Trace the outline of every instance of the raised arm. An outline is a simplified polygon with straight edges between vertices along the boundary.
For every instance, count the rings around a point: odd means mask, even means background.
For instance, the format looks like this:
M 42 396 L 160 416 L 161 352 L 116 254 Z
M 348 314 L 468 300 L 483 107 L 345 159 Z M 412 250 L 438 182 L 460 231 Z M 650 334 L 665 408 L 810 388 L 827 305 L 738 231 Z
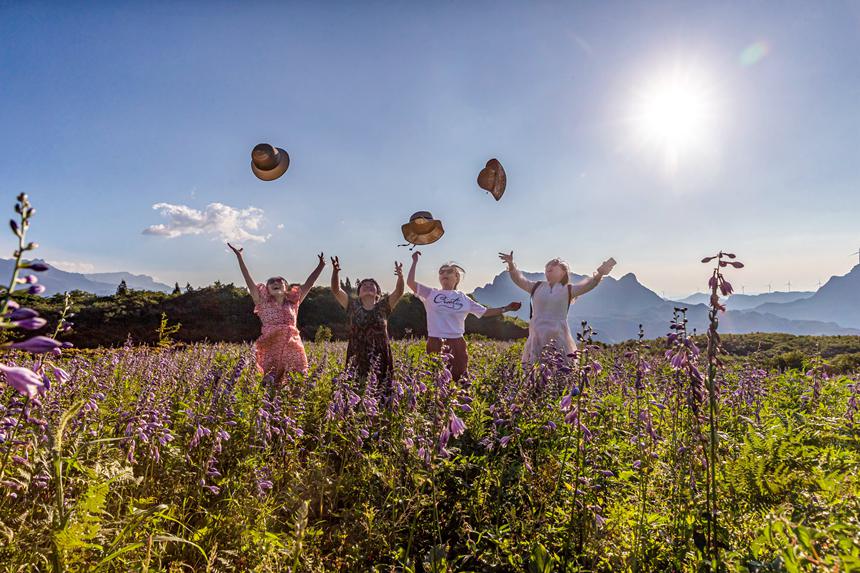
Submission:
M 338 303 L 345 309 L 347 308 L 349 299 L 348 294 L 343 291 L 340 287 L 339 276 L 340 266 L 338 257 L 331 257 L 332 266 L 331 281 L 330 287 L 333 294 Z
M 243 259 L 243 248 L 237 248 L 228 243 L 227 242 L 228 247 L 234 252 L 237 257 L 239 265 L 248 289 L 255 305 L 260 303 L 260 298 L 255 281 L 252 278 Z
M 409 270 L 407 280 L 406 278 L 406 283 L 413 292 L 417 293 L 418 287 L 415 277 L 416 270 L 418 259 L 422 253 L 419 251 L 415 251 L 412 255 L 412 264 Z
M 572 293 L 573 297 L 578 297 L 594 289 L 599 284 L 603 277 L 610 273 L 616 262 L 611 258 L 602 263 L 595 272 L 592 277 L 586 279 L 576 284 L 572 285 Z
M 320 253 L 318 256 L 319 261 L 317 266 L 307 279 L 300 289 L 300 294 L 302 301 L 314 285 L 325 265 L 324 254 Z
M 395 262 L 395 275 L 398 276 L 395 290 L 388 296 L 389 308 L 393 310 L 403 295 L 404 289 L 404 281 L 402 269 L 402 263 Z
M 503 253 L 499 253 L 499 256 L 507 265 L 510 276 L 512 280 L 515 284 L 526 292 L 531 293 L 536 283 L 527 279 L 519 270 L 516 266 L 513 259 L 513 250 L 509 254 Z

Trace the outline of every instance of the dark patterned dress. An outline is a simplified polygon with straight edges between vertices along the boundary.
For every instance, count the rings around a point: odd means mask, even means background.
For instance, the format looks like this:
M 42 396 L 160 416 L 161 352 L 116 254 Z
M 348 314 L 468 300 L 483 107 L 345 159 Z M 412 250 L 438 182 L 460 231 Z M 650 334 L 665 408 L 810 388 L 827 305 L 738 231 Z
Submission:
M 358 298 L 350 298 L 347 308 L 347 315 L 350 331 L 346 361 L 349 368 L 351 361 L 354 366 L 358 377 L 366 377 L 370 371 L 371 365 L 376 361 L 376 373 L 379 381 L 390 380 L 393 376 L 393 361 L 387 326 L 387 321 L 391 312 L 388 297 L 384 295 L 374 306 L 371 310 L 366 310 Z

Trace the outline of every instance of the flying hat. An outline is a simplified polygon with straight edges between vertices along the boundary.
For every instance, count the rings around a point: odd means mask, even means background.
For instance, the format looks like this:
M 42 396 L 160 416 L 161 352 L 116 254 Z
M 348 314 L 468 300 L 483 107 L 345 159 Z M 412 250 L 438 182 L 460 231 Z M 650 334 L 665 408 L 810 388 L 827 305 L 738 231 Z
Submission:
M 251 153 L 251 169 L 255 176 L 264 181 L 271 181 L 277 179 L 287 171 L 290 163 L 290 159 L 288 154 L 284 149 L 276 148 L 269 144 L 265 143 L 260 143 L 254 147 Z
M 497 201 L 501 199 L 506 187 L 506 174 L 504 169 L 501 164 L 497 159 L 493 158 L 487 162 L 485 168 L 481 170 L 478 176 L 477 181 L 480 187 L 485 190 L 490 192 Z
M 430 244 L 438 240 L 444 233 L 444 231 L 441 220 L 435 220 L 430 212 L 421 211 L 413 214 L 408 223 L 401 226 L 402 233 L 408 244 L 417 245 L 423 245 Z

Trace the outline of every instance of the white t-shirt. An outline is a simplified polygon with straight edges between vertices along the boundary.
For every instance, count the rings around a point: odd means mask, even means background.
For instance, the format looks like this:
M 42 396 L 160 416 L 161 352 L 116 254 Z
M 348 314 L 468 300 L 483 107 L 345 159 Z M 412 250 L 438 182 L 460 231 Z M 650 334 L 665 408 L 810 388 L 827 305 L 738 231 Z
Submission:
M 487 308 L 474 301 L 460 291 L 454 290 L 444 290 L 431 288 L 419 283 L 417 287 L 417 295 L 424 304 L 427 316 L 428 337 L 451 339 L 463 337 L 465 329 L 465 319 L 470 313 L 480 318 L 486 312 Z

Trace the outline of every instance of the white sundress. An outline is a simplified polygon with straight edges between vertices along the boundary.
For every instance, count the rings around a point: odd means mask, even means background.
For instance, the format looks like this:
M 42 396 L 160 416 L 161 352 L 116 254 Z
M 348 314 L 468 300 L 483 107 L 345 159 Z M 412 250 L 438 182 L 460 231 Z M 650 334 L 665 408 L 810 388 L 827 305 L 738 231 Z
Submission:
M 533 315 L 529 323 L 529 335 L 523 350 L 522 361 L 525 365 L 530 365 L 538 361 L 545 346 L 552 343 L 561 351 L 566 354 L 571 353 L 577 348 L 569 327 L 567 318 L 570 304 L 576 299 L 571 296 L 572 285 L 557 284 L 553 285 L 542 281 L 537 285 L 532 296 L 532 305 Z
M 510 270 L 510 278 L 518 287 L 531 294 L 532 316 L 529 325 L 529 335 L 523 350 L 522 361 L 525 366 L 530 366 L 539 360 L 544 347 L 552 342 L 559 350 L 568 354 L 574 352 L 577 348 L 570 330 L 567 319 L 570 306 L 578 297 L 594 289 L 602 279 L 602 275 L 596 273 L 586 280 L 576 284 L 562 284 L 552 285 L 544 281 L 535 282 L 527 279 L 517 268 Z

